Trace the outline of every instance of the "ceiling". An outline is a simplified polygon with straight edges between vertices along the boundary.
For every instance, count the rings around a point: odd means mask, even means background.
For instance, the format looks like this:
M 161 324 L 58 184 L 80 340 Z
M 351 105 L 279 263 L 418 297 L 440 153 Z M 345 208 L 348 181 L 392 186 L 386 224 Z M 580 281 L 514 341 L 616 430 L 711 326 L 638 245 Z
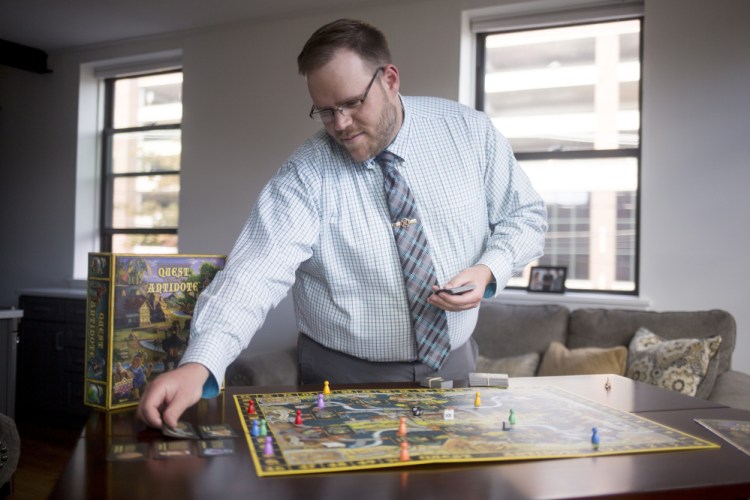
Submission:
M 48 53 L 64 49 L 159 34 L 206 28 L 240 22 L 308 12 L 323 12 L 339 7 L 350 7 L 355 4 L 380 3 L 375 0 L 0 0 L 0 39 L 41 50 Z

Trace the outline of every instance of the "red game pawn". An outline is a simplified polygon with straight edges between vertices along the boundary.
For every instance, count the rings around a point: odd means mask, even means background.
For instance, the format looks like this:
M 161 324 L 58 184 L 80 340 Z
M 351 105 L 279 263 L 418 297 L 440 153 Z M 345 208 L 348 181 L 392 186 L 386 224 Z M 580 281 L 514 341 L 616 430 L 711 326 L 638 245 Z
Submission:
M 253 415 L 257 412 L 255 412 L 255 407 L 254 400 L 250 399 L 248 403 L 247 414 Z
M 297 409 L 296 412 L 295 424 L 298 425 L 302 425 L 303 423 L 303 422 L 300 409 Z

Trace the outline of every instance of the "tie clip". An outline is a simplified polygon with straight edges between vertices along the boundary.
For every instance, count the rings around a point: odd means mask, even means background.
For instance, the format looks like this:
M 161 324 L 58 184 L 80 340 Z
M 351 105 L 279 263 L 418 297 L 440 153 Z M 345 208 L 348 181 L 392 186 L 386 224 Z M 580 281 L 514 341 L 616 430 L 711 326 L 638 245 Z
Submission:
M 404 218 L 392 224 L 394 228 L 395 227 L 406 227 L 412 224 L 413 224 L 417 223 L 417 219 L 412 219 Z

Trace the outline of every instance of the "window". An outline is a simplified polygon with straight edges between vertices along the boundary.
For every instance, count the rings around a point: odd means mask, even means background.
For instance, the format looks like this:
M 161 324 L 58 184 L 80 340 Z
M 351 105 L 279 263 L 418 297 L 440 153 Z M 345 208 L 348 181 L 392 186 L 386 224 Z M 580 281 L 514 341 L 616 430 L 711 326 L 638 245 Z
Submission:
M 497 127 L 509 140 L 521 165 L 547 204 L 549 224 L 544 256 L 535 265 L 568 266 L 566 286 L 569 290 L 628 293 L 638 292 L 638 245 L 640 141 L 641 17 L 622 20 L 516 30 L 488 31 L 477 34 L 478 62 L 477 107 L 487 112 Z M 526 287 L 528 281 L 528 267 L 523 275 L 512 279 L 508 286 Z
M 105 79 L 105 106 L 103 140 L 103 189 L 101 217 L 101 250 L 122 253 L 174 254 L 178 252 L 178 236 L 181 144 L 182 96 L 182 71 L 172 71 L 145 75 Z

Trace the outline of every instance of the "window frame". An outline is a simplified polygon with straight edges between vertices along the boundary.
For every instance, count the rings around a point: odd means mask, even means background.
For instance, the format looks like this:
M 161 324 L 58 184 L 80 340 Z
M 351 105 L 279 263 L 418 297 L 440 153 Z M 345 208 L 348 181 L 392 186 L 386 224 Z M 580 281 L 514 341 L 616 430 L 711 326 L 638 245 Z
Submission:
M 181 177 L 182 168 L 176 171 L 137 172 L 113 173 L 113 142 L 116 135 L 125 133 L 146 132 L 160 130 L 182 130 L 182 118 L 179 123 L 118 128 L 114 128 L 115 88 L 116 82 L 122 80 L 167 74 L 180 73 L 184 74 L 182 68 L 164 70 L 103 78 L 104 95 L 102 139 L 101 176 L 100 219 L 99 223 L 100 233 L 100 252 L 112 252 L 112 242 L 115 235 L 178 235 L 178 227 L 167 227 L 149 228 L 131 227 L 117 228 L 113 227 L 114 183 L 118 179 L 126 178 L 153 177 L 167 175 Z M 179 252 L 179 240 L 175 253 Z
M 534 31 L 534 30 L 599 24 L 636 19 L 640 23 L 639 42 L 639 74 L 638 90 L 639 94 L 638 105 L 639 116 L 638 125 L 639 146 L 632 148 L 548 151 L 542 152 L 513 152 L 519 164 L 526 160 L 562 160 L 634 158 L 636 162 L 637 187 L 635 193 L 635 236 L 634 246 L 635 252 L 633 274 L 634 286 L 632 290 L 612 290 L 573 288 L 566 288 L 566 292 L 575 292 L 606 295 L 619 295 L 638 296 L 640 292 L 640 248 L 641 228 L 642 168 L 643 82 L 644 30 L 645 16 L 641 13 L 613 19 L 584 19 L 573 22 L 552 22 L 516 28 L 500 28 L 475 32 L 475 54 L 476 58 L 475 91 L 474 95 L 476 110 L 485 111 L 485 76 L 487 56 L 486 51 L 486 40 L 490 35 Z M 524 285 L 510 285 L 505 288 L 512 290 L 526 290 Z M 617 271 L 617 264 L 615 259 L 615 275 Z

